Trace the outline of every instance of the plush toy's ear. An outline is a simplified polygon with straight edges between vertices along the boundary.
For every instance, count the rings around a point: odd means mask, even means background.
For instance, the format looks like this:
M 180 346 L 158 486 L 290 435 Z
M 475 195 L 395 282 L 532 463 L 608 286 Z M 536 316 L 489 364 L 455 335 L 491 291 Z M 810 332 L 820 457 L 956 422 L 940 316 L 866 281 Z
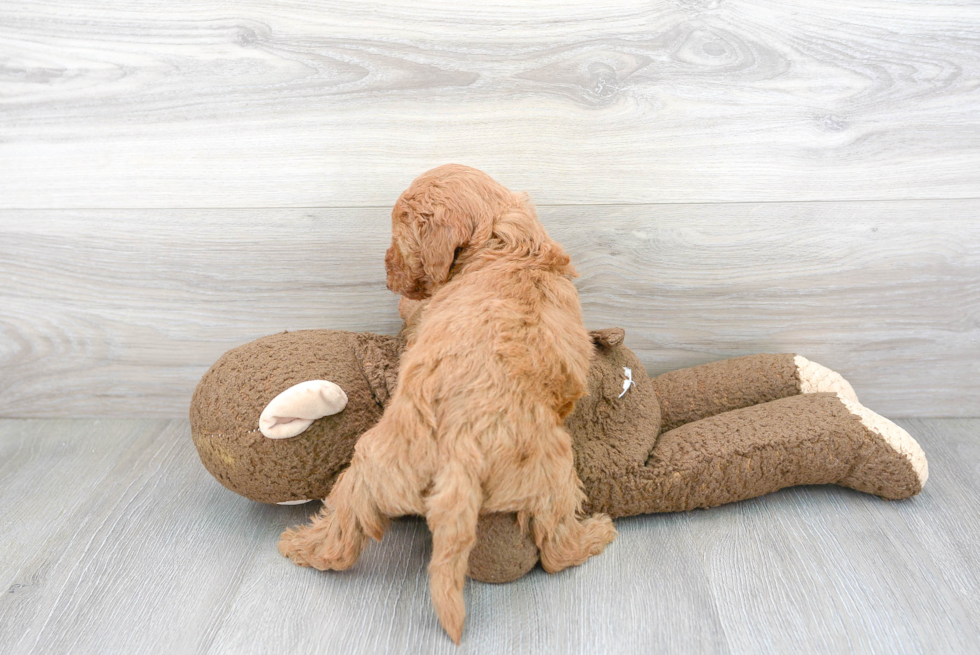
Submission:
M 272 439 L 284 439 L 293 437 L 303 432 L 318 418 L 339 413 L 346 407 L 348 400 L 347 395 L 339 385 L 325 380 L 311 380 L 294 385 L 278 395 L 268 404 L 260 415 L 259 428 L 263 435 Z
M 625 331 L 621 328 L 608 328 L 606 329 L 590 331 L 590 336 L 595 344 L 607 347 L 619 346 L 623 343 L 625 336 Z

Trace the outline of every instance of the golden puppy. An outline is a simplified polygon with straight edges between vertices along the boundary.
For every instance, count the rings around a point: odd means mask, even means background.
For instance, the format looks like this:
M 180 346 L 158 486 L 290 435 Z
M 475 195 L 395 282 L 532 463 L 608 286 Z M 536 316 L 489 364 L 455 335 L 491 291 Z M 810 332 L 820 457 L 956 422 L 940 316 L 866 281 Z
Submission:
M 279 550 L 298 564 L 337 570 L 353 566 L 369 536 L 380 540 L 390 517 L 409 514 L 425 515 L 434 539 L 429 572 L 432 599 L 442 626 L 457 644 L 461 636 L 465 612 L 463 590 L 469 554 L 473 546 L 480 512 L 516 512 L 539 546 L 543 568 L 553 573 L 601 552 L 617 535 L 610 519 L 602 514 L 581 521 L 576 515 L 584 499 L 563 421 L 584 392 L 592 347 L 582 319 L 569 256 L 546 234 L 526 196 L 512 193 L 478 170 L 449 164 L 422 174 L 397 201 L 392 212 L 393 243 L 386 256 L 389 288 L 411 299 L 429 299 L 413 318 L 395 392 L 380 422 L 359 439 L 350 467 L 339 478 L 323 508 L 309 526 L 283 533 Z

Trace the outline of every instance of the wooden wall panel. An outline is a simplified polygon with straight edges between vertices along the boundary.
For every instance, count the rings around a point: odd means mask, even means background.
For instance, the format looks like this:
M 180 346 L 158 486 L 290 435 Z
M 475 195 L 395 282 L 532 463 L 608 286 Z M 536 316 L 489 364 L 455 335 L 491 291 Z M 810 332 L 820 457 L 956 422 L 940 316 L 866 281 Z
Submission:
M 232 3 L 113 0 L 5 1 L 0 9 L 0 208 L 385 206 L 421 171 L 450 160 L 475 165 L 550 204 L 832 200 L 976 197 L 980 152 L 980 51 L 977 38 L 980 6 L 967 2 L 917 3 L 882 0 L 627 2 L 339 2 L 245 0 Z
M 623 326 L 628 342 L 653 373 L 753 352 L 798 352 L 844 373 L 869 407 L 890 416 L 970 416 L 980 410 L 980 200 L 937 201 L 538 207 L 544 225 L 570 250 L 582 276 L 577 281 L 589 327 Z M 0 416 L 184 416 L 195 382 L 224 350 L 257 337 L 286 329 L 328 328 L 393 332 L 398 328 L 395 297 L 384 288 L 383 253 L 389 237 L 387 208 L 354 209 L 1 211 L 0 225 Z

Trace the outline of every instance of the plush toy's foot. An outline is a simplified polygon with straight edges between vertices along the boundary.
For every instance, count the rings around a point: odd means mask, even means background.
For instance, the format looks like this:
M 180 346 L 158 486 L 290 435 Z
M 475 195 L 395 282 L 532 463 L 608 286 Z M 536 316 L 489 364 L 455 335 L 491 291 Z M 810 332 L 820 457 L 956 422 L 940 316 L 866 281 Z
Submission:
M 850 384 L 838 373 L 815 362 L 808 360 L 804 357 L 797 355 L 793 357 L 800 385 L 800 393 L 820 393 L 824 392 L 835 393 L 840 397 L 854 403 L 858 402 L 857 396 Z
M 906 498 L 921 491 L 928 477 L 928 464 L 924 453 L 918 443 L 901 427 L 854 401 L 839 396 L 840 400 L 850 414 L 857 418 L 866 433 L 866 443 L 859 447 L 850 470 L 838 484 L 888 499 L 899 499 Z

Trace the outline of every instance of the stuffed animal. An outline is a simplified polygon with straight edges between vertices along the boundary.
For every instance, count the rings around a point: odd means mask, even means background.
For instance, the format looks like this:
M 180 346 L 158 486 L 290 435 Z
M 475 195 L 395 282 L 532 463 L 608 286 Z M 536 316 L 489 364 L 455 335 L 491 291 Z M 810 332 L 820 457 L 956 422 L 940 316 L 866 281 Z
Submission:
M 837 484 L 888 499 L 905 499 L 921 491 L 928 475 L 927 461 L 919 445 L 902 428 L 862 406 L 848 383 L 838 374 L 796 354 L 761 354 L 720 361 L 649 378 L 635 355 L 623 345 L 623 329 L 592 331 L 595 351 L 589 376 L 589 394 L 578 401 L 565 423 L 573 441 L 577 471 L 587 496 L 584 513 L 603 512 L 615 517 L 712 507 L 803 484 Z M 206 468 L 226 487 L 246 497 L 264 503 L 293 504 L 326 497 L 336 479 L 350 461 L 356 439 L 379 419 L 395 385 L 403 338 L 382 335 L 310 329 L 265 337 L 226 352 L 203 377 L 193 396 L 190 412 L 193 441 Z M 470 555 L 469 576 L 485 582 L 506 582 L 522 576 L 536 564 L 539 555 L 531 538 L 520 529 L 513 514 L 481 516 L 477 546 Z

